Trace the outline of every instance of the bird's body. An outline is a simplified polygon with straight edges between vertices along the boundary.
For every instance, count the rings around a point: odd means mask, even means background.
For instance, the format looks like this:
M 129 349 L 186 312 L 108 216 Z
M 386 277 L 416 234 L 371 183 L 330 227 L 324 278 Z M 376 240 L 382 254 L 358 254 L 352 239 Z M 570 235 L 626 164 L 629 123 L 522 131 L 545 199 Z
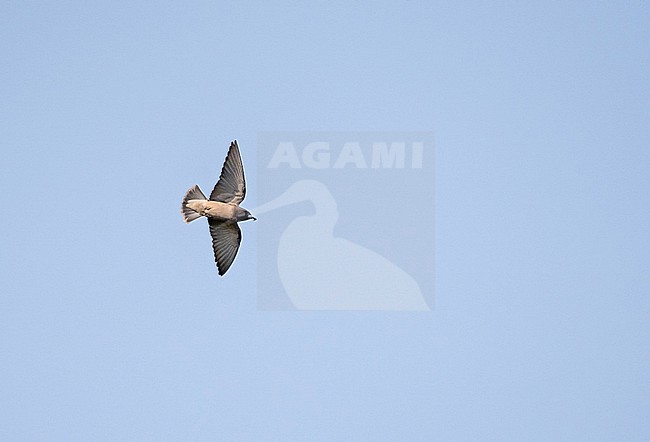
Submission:
M 245 209 L 239 207 L 245 196 L 246 191 L 243 166 L 237 142 L 233 140 L 223 166 L 219 180 L 215 186 L 208 200 L 197 185 L 190 188 L 184 196 L 181 209 L 185 222 L 188 223 L 204 216 L 208 219 L 213 245 L 215 259 L 218 269 L 219 275 L 223 276 L 232 264 L 238 251 L 241 240 L 241 231 L 238 226 L 238 222 L 255 218 Z
M 193 200 L 188 200 L 186 206 L 200 215 L 219 221 L 230 221 L 237 222 L 247 220 L 247 211 L 236 205 L 214 201 L 191 199 Z

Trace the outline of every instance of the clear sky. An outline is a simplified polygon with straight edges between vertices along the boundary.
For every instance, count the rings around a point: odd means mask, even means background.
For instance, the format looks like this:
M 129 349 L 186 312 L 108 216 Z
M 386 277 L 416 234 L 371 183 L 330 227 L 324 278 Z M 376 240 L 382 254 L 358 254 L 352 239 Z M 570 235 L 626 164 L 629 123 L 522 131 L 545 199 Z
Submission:
M 321 2 L 306 4 L 276 2 L 4 2 L 0 4 L 1 97 L 0 228 L 0 437 L 2 441 L 259 441 L 263 440 L 548 441 L 650 441 L 650 228 L 650 8 L 645 2 Z M 185 190 L 195 182 L 209 192 L 231 139 L 239 139 L 248 178 L 247 208 L 256 206 L 256 139 L 260 131 L 434 131 L 436 148 L 435 185 L 435 301 L 432 312 L 273 312 L 257 310 L 257 227 L 253 222 L 243 224 L 244 244 L 226 278 L 217 277 L 206 225 L 183 225 L 178 206 Z

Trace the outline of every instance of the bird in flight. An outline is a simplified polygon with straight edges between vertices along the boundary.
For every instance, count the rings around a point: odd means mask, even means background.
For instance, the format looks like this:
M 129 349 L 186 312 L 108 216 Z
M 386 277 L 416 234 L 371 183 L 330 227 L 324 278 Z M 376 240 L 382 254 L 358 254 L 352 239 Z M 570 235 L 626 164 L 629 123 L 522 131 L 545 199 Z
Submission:
M 234 261 L 240 245 L 242 237 L 238 222 L 251 219 L 256 220 L 249 211 L 238 206 L 244 199 L 246 191 L 243 166 L 237 142 L 235 139 L 231 144 L 218 181 L 211 193 L 208 200 L 196 184 L 188 190 L 183 198 L 181 210 L 186 224 L 203 216 L 207 217 L 212 240 L 215 259 L 219 275 L 223 276 L 228 270 Z

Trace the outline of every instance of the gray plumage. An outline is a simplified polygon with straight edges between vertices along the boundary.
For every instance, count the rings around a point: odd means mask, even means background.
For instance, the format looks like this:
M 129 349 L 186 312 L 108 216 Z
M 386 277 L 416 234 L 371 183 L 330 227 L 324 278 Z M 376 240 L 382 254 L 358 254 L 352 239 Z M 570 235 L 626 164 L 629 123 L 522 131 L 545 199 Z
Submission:
M 223 165 L 219 179 L 208 200 L 197 185 L 190 188 L 184 196 L 181 209 L 185 222 L 188 223 L 203 216 L 207 217 L 213 244 L 213 249 L 219 275 L 223 276 L 231 266 L 237 254 L 241 241 L 241 231 L 237 223 L 241 221 L 256 219 L 245 209 L 239 207 L 245 196 L 246 190 L 243 166 L 237 142 L 236 140 L 231 143 L 230 148 Z

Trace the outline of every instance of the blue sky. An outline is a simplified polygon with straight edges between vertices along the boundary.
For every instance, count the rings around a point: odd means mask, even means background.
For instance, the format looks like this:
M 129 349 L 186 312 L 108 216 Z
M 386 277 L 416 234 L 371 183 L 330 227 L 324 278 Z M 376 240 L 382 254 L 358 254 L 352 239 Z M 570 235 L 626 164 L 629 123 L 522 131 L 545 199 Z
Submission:
M 0 6 L 2 182 L 0 232 L 0 439 L 13 441 L 348 440 L 534 441 L 567 440 L 643 441 L 650 439 L 649 274 L 650 179 L 649 88 L 650 8 L 641 2 L 497 2 L 323 2 L 307 4 L 252 2 L 3 2 Z M 256 141 L 259 131 L 434 131 L 436 140 L 435 197 L 435 307 L 430 313 L 316 312 L 265 312 L 256 310 L 256 226 L 245 224 L 243 248 L 226 278 L 217 278 L 205 226 L 183 224 L 178 208 L 183 194 L 192 183 L 211 188 L 231 139 L 240 140 L 248 179 L 247 208 L 256 206 Z

